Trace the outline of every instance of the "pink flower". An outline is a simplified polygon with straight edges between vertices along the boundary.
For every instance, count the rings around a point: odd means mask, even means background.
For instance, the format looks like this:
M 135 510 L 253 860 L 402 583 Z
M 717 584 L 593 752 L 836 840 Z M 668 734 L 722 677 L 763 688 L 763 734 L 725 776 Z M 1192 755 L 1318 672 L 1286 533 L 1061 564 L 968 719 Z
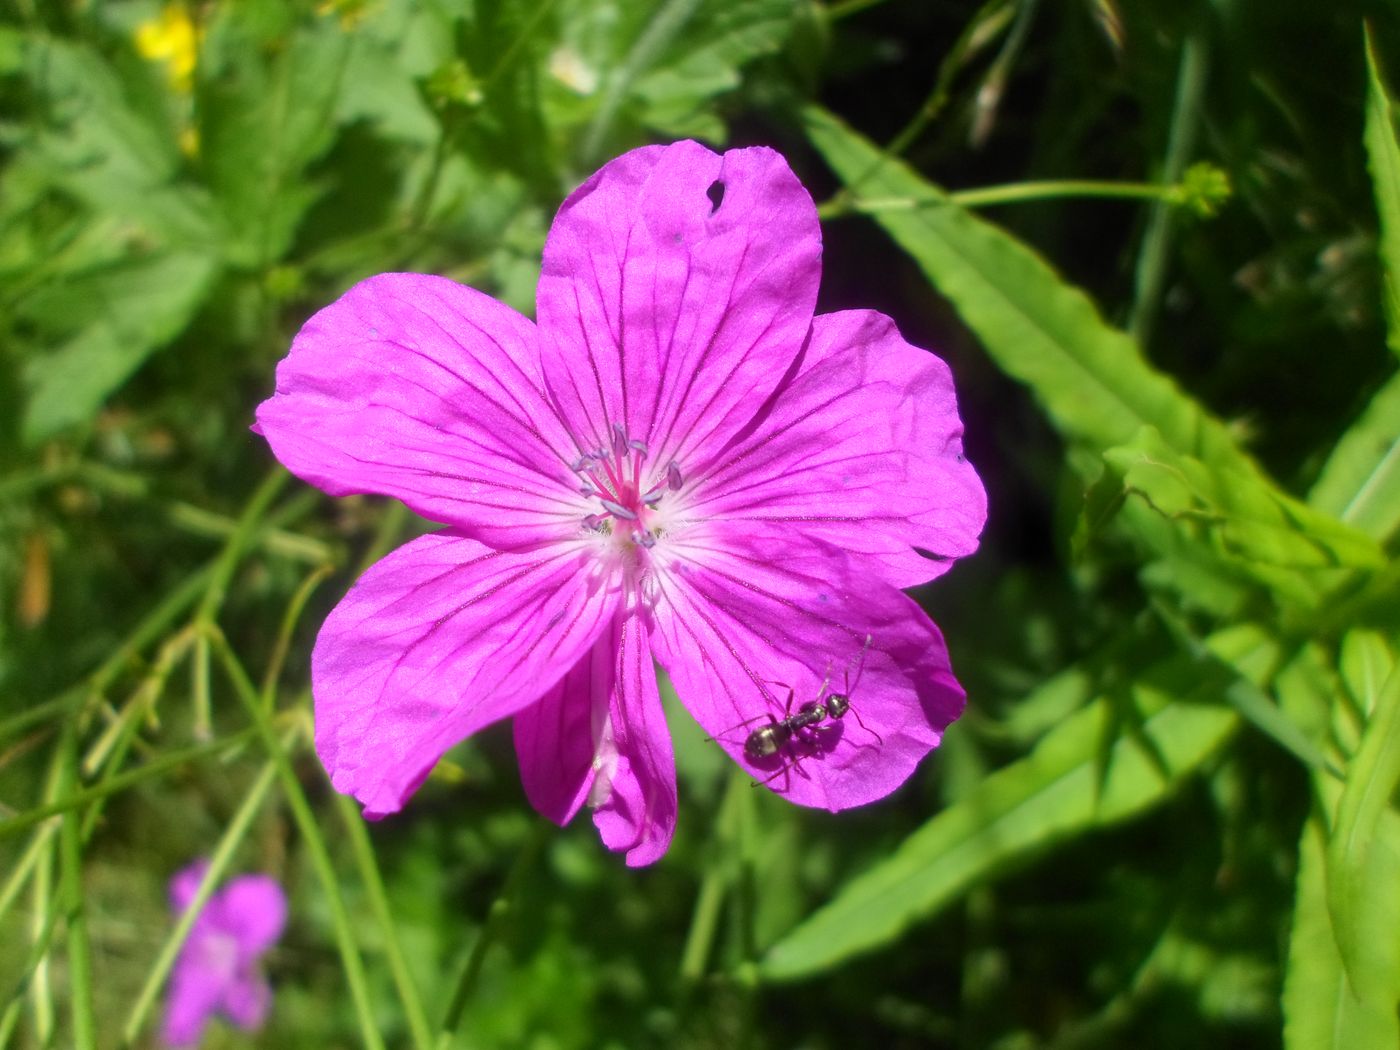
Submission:
M 693 716 L 736 760 L 793 802 L 837 810 L 882 798 L 906 779 L 965 703 L 936 626 L 900 589 L 932 579 L 974 548 L 986 514 L 983 486 L 963 456 L 951 374 L 939 358 L 905 344 L 889 318 L 864 310 L 814 316 L 822 244 L 813 202 L 778 153 L 757 147 L 717 155 L 692 141 L 635 150 L 607 164 L 563 203 L 545 245 L 535 324 L 487 296 L 439 277 L 390 273 L 365 280 L 307 322 L 277 372 L 277 393 L 258 408 L 258 428 L 289 470 L 332 494 L 384 493 L 449 528 L 410 542 L 369 569 L 322 626 L 313 657 L 317 749 L 337 789 L 358 797 L 370 818 L 397 811 L 447 748 L 490 723 L 513 716 L 524 789 L 537 810 L 562 824 L 587 802 L 605 843 L 639 866 L 665 853 L 677 814 L 672 750 L 652 666 L 661 663 Z M 836 690 L 858 659 L 860 675 L 850 700 L 860 720 L 823 718 L 765 760 L 745 755 L 746 735 L 816 699 L 829 670 Z
M 280 936 L 286 920 L 286 897 L 276 881 L 264 875 L 236 877 L 212 895 L 195 921 L 179 955 L 172 976 L 162 1032 L 163 1042 L 172 1047 L 194 1046 L 200 1041 L 209 1018 L 219 1012 L 240 1028 L 251 1031 L 262 1027 L 271 1003 L 271 991 L 258 966 L 259 959 Z M 169 890 L 172 908 L 178 916 L 188 908 L 208 867 L 202 859 L 181 870 L 172 879 Z

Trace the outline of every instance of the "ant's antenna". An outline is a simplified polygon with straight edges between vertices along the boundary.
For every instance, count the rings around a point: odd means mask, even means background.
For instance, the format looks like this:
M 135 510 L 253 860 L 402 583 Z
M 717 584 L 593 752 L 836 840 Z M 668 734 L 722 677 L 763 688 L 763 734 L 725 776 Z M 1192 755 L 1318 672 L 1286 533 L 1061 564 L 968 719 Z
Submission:
M 844 675 L 846 683 L 845 690 L 846 710 L 853 714 L 863 730 L 877 739 L 882 747 L 884 743 L 883 737 L 877 732 L 869 728 L 864 722 L 855 706 L 850 703 L 850 695 L 858 684 L 864 668 L 865 658 L 873 640 L 872 635 L 868 634 L 858 655 L 855 659 L 856 667 L 855 682 L 851 681 L 849 677 L 849 663 Z

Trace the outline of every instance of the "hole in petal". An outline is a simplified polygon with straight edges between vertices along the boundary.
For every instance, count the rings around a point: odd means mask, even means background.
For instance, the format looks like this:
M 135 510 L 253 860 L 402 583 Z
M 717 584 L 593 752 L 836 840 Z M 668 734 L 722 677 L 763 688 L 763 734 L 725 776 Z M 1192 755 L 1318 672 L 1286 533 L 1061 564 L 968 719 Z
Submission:
M 716 180 L 707 189 L 706 194 L 712 204 L 711 215 L 718 211 L 722 203 L 725 192 L 725 185 L 722 181 Z

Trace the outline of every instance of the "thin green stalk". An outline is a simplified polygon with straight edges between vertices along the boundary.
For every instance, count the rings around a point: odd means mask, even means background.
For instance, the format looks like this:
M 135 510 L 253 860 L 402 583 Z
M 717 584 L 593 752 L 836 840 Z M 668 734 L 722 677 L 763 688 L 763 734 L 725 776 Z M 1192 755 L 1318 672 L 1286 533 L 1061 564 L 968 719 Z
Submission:
M 60 897 L 67 924 L 68 962 L 68 980 L 74 1045 L 80 1050 L 93 1050 L 96 1046 L 96 1018 L 93 999 L 93 981 L 91 943 L 88 935 L 82 877 L 82 851 L 80 814 L 72 810 L 64 815 L 59 832 Z M 59 790 L 62 795 L 72 794 L 77 781 L 77 740 L 71 722 L 60 746 L 63 754 Z
M 53 909 L 52 884 L 55 844 L 51 836 L 39 860 L 32 886 L 31 925 L 31 943 L 37 956 L 34 961 L 28 988 L 30 995 L 33 1031 L 36 1041 L 43 1046 L 49 1045 L 53 1037 L 55 1013 L 52 990 L 49 979 L 49 940 L 52 934 L 56 914 Z M 47 801 L 58 796 L 61 768 L 57 751 L 47 778 L 44 796 Z
M 253 738 L 256 732 L 255 728 L 247 728 L 225 738 L 200 744 L 163 754 L 134 769 L 62 797 L 56 797 L 36 807 L 0 822 L 0 841 L 48 819 L 101 800 L 148 780 L 156 778 L 181 765 L 199 760 L 241 746 Z
M 736 767 L 731 774 L 712 829 L 715 848 L 711 852 L 698 894 L 682 956 L 679 973 L 683 983 L 694 984 L 705 976 L 725 897 L 736 878 L 734 844 L 737 837 L 736 823 L 742 802 L 751 782 Z
M 415 984 L 406 964 L 372 844 L 363 820 L 354 802 L 348 796 L 337 794 L 336 801 L 343 823 L 349 834 L 350 844 L 376 921 L 380 928 L 391 973 L 402 1004 L 414 1046 L 422 1050 L 432 1050 L 434 1043 L 430 1026 Z
M 191 677 L 191 706 L 192 710 L 191 735 L 197 741 L 208 740 L 212 734 L 212 711 L 209 656 L 209 647 L 207 637 L 197 632 L 192 646 Z
M 438 1050 L 448 1050 L 452 1044 L 466 1006 L 473 992 L 488 950 L 500 934 L 512 910 L 512 903 L 535 858 L 553 829 L 551 825 L 541 821 L 520 850 L 498 896 L 492 901 L 481 931 L 473 947 L 450 999 L 440 1030 Z
M 9 1000 L 9 1007 L 6 1014 L 7 1020 L 11 1013 L 17 1014 L 22 1005 L 24 992 L 28 989 L 32 991 L 34 982 L 40 973 L 42 963 L 44 973 L 47 974 L 47 960 L 49 948 L 59 924 L 59 913 L 56 909 L 47 915 L 38 935 L 32 938 L 30 947 L 16 979 Z M 0 1048 L 8 1045 L 0 1038 Z M 7 1021 L 12 1026 L 14 1021 Z
M 986 0 L 967 24 L 941 63 L 934 86 L 915 114 L 900 132 L 896 134 L 882 152 L 881 163 L 886 157 L 900 156 L 927 126 L 940 114 L 950 98 L 952 83 L 957 73 L 971 56 L 992 40 L 1009 21 L 1014 13 L 1014 0 Z M 852 188 L 857 189 L 863 180 L 856 180 Z
M 248 792 L 219 841 L 210 859 L 208 867 L 190 904 L 181 915 L 162 947 L 123 1025 L 123 1046 L 130 1046 L 135 1042 L 146 1022 L 147 1017 L 176 960 L 193 926 L 228 867 L 235 851 L 243 841 L 266 797 L 276 775 L 277 761 L 270 758 Z M 294 730 L 282 746 L 289 746 L 297 734 Z
M 1180 198 L 1180 187 L 1176 184 L 1131 183 L 1094 180 L 1039 180 L 950 192 L 945 195 L 925 197 L 854 198 L 829 200 L 818 208 L 819 219 L 828 219 L 850 214 L 867 214 L 886 211 L 906 211 L 955 204 L 970 208 L 1071 197 L 1151 200 L 1177 204 Z
M 307 602 L 317 586 L 335 571 L 335 565 L 328 563 L 319 566 L 306 577 L 293 595 L 284 614 L 262 682 L 260 693 L 265 711 L 271 714 L 275 706 L 276 687 L 297 625 Z
M 46 825 L 36 831 L 15 866 L 0 893 L 0 922 L 2 922 L 35 870 L 40 859 L 43 855 L 48 840 L 56 831 L 55 825 Z M 0 1046 L 5 1045 L 0 1040 Z
M 205 627 L 214 653 L 222 663 L 237 694 L 248 710 L 269 754 L 275 761 L 285 797 L 326 896 L 342 962 L 355 1007 L 364 1044 L 372 1050 L 384 1050 L 371 1007 L 365 976 L 357 945 L 329 851 L 304 792 L 286 755 L 282 752 L 252 680 L 215 624 Z
M 1178 182 L 1186 169 L 1194 146 L 1202 109 L 1201 104 L 1208 73 L 1208 44 L 1204 32 L 1198 28 L 1190 33 L 1183 44 L 1179 68 L 1176 93 L 1165 160 L 1161 176 L 1163 182 Z M 1156 319 L 1165 282 L 1167 262 L 1175 217 L 1173 208 L 1163 199 L 1153 208 L 1143 240 L 1136 266 L 1134 300 L 1127 327 L 1139 345 L 1145 345 Z
M 278 465 L 264 478 L 245 507 L 215 566 L 214 571 L 195 616 L 196 623 L 206 625 L 214 622 L 225 598 L 229 584 L 243 554 L 275 498 L 290 478 L 290 474 Z
M 119 766 L 124 756 L 130 739 L 149 715 L 164 690 L 168 678 L 197 637 L 188 627 L 169 637 L 159 650 L 148 672 L 138 684 L 115 718 L 89 749 L 82 762 L 83 776 L 92 777 L 106 765 Z

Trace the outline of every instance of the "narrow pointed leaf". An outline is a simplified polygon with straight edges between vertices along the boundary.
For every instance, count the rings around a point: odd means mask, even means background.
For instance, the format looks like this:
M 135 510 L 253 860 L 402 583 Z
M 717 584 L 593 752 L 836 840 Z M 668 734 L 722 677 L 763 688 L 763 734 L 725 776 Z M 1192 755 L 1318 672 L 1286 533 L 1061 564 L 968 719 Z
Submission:
M 1394 108 L 1381 75 L 1375 40 L 1368 29 L 1366 35 L 1368 86 L 1364 135 L 1380 221 L 1379 252 L 1383 275 L 1385 304 L 1389 330 L 1388 344 L 1400 355 L 1400 145 L 1397 141 L 1394 119 Z
M 1382 541 L 1388 539 L 1400 525 L 1400 373 L 1396 373 L 1374 396 L 1361 415 L 1343 434 L 1333 449 L 1308 497 L 1311 505 Z
M 1326 831 L 1316 815 L 1305 823 L 1300 841 L 1296 894 L 1282 1002 L 1284 1017 L 1283 1033 L 1285 1050 L 1349 1050 L 1360 1047 L 1393 1047 L 1400 1043 L 1400 1027 L 1394 1009 L 1383 1004 L 1363 1003 L 1351 987 L 1339 955 L 1328 909 L 1325 872 Z
M 1390 801 L 1400 780 L 1400 670 L 1392 669 L 1370 707 L 1371 713 L 1357 751 L 1349 765 L 1327 849 L 1327 899 L 1341 956 L 1353 987 L 1367 1003 L 1388 1003 L 1393 1012 L 1400 990 L 1400 940 L 1395 935 L 1400 925 L 1400 844 L 1385 834 L 1383 824 L 1397 821 Z

